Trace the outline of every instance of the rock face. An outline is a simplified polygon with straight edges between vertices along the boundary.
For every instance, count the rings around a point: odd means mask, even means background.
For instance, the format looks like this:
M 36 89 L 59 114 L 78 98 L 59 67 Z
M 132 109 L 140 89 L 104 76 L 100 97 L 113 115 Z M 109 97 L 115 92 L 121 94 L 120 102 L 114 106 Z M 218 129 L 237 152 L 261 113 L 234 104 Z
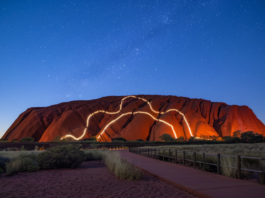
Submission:
M 207 101 L 202 99 L 191 99 L 183 97 L 167 96 L 140 95 L 135 97 L 131 96 L 126 97 L 118 96 L 110 96 L 88 101 L 76 101 L 68 102 L 41 108 L 29 108 L 19 116 L 6 132 L 2 138 L 7 138 L 11 141 L 15 138 L 19 140 L 23 137 L 34 137 L 36 141 L 43 142 L 47 142 L 52 140 L 57 136 L 63 137 L 68 134 L 80 139 L 88 138 L 92 136 L 96 136 L 102 141 L 109 141 L 113 138 L 121 136 L 128 140 L 133 140 L 140 139 L 153 141 L 160 140 L 158 137 L 165 133 L 170 134 L 175 138 L 182 136 L 187 139 L 193 136 L 201 137 L 204 136 L 231 136 L 234 131 L 242 130 L 242 132 L 251 131 L 265 135 L 265 125 L 258 119 L 250 108 L 246 106 L 228 105 L 224 103 Z

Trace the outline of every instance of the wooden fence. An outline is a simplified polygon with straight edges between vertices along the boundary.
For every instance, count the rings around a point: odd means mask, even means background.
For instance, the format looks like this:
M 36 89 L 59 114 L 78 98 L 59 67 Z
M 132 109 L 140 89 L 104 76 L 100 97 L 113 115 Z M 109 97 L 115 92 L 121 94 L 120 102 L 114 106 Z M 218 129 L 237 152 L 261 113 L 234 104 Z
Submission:
M 130 148 L 129 151 L 130 152 L 144 156 L 171 162 L 176 163 L 180 160 L 185 167 L 186 162 L 188 161 L 192 163 L 194 169 L 195 167 L 196 169 L 196 163 L 202 164 L 202 170 L 206 170 L 206 165 L 215 166 L 216 166 L 217 170 L 217 174 L 221 174 L 221 167 L 225 167 L 229 168 L 234 169 L 236 170 L 236 174 L 238 179 L 242 179 L 242 170 L 247 171 L 259 173 L 260 179 L 260 183 L 264 185 L 265 185 L 265 168 L 263 164 L 263 169 L 262 171 L 243 168 L 241 166 L 242 160 L 240 159 L 248 159 L 263 160 L 265 164 L 265 158 L 251 157 L 244 156 L 238 155 L 237 156 L 231 155 L 210 154 L 204 153 L 199 153 L 174 149 L 175 150 L 168 149 L 168 155 L 165 154 L 166 149 L 148 148 L 140 148 L 136 147 L 134 148 Z M 236 167 L 221 165 L 221 157 L 231 157 L 236 158 Z M 217 163 L 212 163 L 206 162 L 206 156 L 211 156 L 216 157 L 216 159 Z M 192 153 L 192 159 L 187 159 L 185 155 L 189 153 Z M 202 161 L 197 161 L 198 155 L 202 155 Z M 179 153 L 181 153 L 182 157 L 179 157 Z

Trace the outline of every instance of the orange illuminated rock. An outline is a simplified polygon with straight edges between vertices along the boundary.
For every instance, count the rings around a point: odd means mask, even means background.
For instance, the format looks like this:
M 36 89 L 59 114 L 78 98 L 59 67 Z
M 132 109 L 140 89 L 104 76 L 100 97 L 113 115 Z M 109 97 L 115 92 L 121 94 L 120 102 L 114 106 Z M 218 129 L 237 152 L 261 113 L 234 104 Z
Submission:
M 191 99 L 182 97 L 170 96 L 156 96 L 142 95 L 144 96 L 131 97 L 111 96 L 89 101 L 76 101 L 68 102 L 41 108 L 29 108 L 19 116 L 6 132 L 2 138 L 7 138 L 11 141 L 15 138 L 19 140 L 23 137 L 34 137 L 36 141 L 44 142 L 48 142 L 52 140 L 57 136 L 71 135 L 76 138 L 83 139 L 93 136 L 97 136 L 100 141 L 111 141 L 113 138 L 121 136 L 128 140 L 145 139 L 143 140 L 157 141 L 161 135 L 165 133 L 169 134 L 173 137 L 183 137 L 188 140 L 191 136 L 201 137 L 210 136 L 231 136 L 233 132 L 239 130 L 243 132 L 250 131 L 265 135 L 265 126 L 255 115 L 251 109 L 246 106 L 227 105 L 224 103 L 212 102 L 200 99 Z M 88 119 L 89 115 L 95 112 L 96 113 Z M 103 110 L 99 112 L 96 111 Z

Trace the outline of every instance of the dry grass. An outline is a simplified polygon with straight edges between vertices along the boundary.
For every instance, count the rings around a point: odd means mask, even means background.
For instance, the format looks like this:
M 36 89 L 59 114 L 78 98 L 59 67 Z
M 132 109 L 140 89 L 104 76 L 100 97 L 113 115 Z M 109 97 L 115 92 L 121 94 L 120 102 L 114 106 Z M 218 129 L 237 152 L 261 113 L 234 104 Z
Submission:
M 196 152 L 196 161 L 202 161 L 202 153 L 209 154 L 220 154 L 221 156 L 221 165 L 229 166 L 232 167 L 236 167 L 237 163 L 237 158 L 233 157 L 227 157 L 221 155 L 230 155 L 236 156 L 238 155 L 243 156 L 263 158 L 265 157 L 265 143 L 241 143 L 237 144 L 229 144 L 197 145 L 181 145 L 167 146 L 147 147 L 144 148 L 155 148 L 160 149 L 160 154 L 162 154 L 164 148 L 165 150 L 165 154 L 168 155 L 170 150 L 178 150 L 178 158 L 184 157 L 181 151 Z M 255 170 L 264 171 L 265 165 L 265 161 L 254 159 L 241 159 L 241 164 L 242 168 L 245 168 Z M 225 167 L 221 167 L 222 176 L 223 175 L 231 177 L 236 177 L 236 173 L 235 169 Z M 206 155 L 206 162 L 211 163 L 217 163 L 217 157 L 215 156 Z M 186 159 L 193 159 L 193 153 L 186 153 L 185 155 Z M 251 173 L 248 171 L 242 171 L 243 177 L 248 177 Z M 206 166 L 211 169 L 216 169 L 215 167 L 211 166 Z M 175 157 L 175 152 L 172 152 L 171 155 Z M 203 167 L 200 164 L 199 167 Z
M 118 152 L 106 150 L 84 150 L 87 156 L 87 160 L 95 160 L 102 159 L 103 163 L 107 166 L 110 171 L 115 174 L 116 177 L 120 179 L 133 180 L 139 180 L 143 178 L 143 174 L 142 171 L 131 164 L 126 160 L 120 157 L 120 155 Z
M 14 159 L 19 157 L 22 156 L 34 155 L 38 155 L 40 153 L 44 151 L 38 151 L 32 150 L 34 151 L 0 151 L 0 156 L 2 157 L 6 157 L 10 159 Z

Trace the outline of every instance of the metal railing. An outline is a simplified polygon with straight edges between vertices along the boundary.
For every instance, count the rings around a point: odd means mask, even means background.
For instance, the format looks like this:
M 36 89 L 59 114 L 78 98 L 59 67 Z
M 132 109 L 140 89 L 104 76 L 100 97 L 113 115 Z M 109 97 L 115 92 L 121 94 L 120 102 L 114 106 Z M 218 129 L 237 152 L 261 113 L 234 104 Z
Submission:
M 172 161 L 176 163 L 178 163 L 178 159 L 182 159 L 182 163 L 185 167 L 186 161 L 189 161 L 193 163 L 193 168 L 196 168 L 196 163 L 202 164 L 202 170 L 206 170 L 206 165 L 216 166 L 217 170 L 217 174 L 221 174 L 221 167 L 231 168 L 232 169 L 236 169 L 236 174 L 238 179 L 242 179 L 242 170 L 245 171 L 260 173 L 260 183 L 265 185 L 265 169 L 263 165 L 263 171 L 259 170 L 256 170 L 244 168 L 241 167 L 241 160 L 244 159 L 250 159 L 263 160 L 265 163 L 265 158 L 257 157 L 252 157 L 237 155 L 224 155 L 216 154 L 198 153 L 190 151 L 179 150 L 175 149 L 174 150 L 168 149 L 167 148 L 168 154 L 167 156 L 165 153 L 166 149 L 146 148 L 138 148 L 134 147 L 136 148 L 129 148 L 129 152 L 130 152 L 157 159 L 161 159 L 165 162 L 167 157 L 167 161 Z M 231 166 L 221 165 L 221 157 L 231 157 L 236 158 L 236 167 Z M 217 158 L 217 163 L 210 163 L 206 161 L 206 156 L 216 156 Z M 187 153 L 192 153 L 192 158 L 194 159 L 188 159 L 186 154 L 189 154 Z M 202 155 L 202 161 L 198 161 L 197 159 L 197 155 Z M 178 153 L 182 153 L 182 157 L 179 157 Z M 172 155 L 174 151 L 175 155 L 173 157 Z

